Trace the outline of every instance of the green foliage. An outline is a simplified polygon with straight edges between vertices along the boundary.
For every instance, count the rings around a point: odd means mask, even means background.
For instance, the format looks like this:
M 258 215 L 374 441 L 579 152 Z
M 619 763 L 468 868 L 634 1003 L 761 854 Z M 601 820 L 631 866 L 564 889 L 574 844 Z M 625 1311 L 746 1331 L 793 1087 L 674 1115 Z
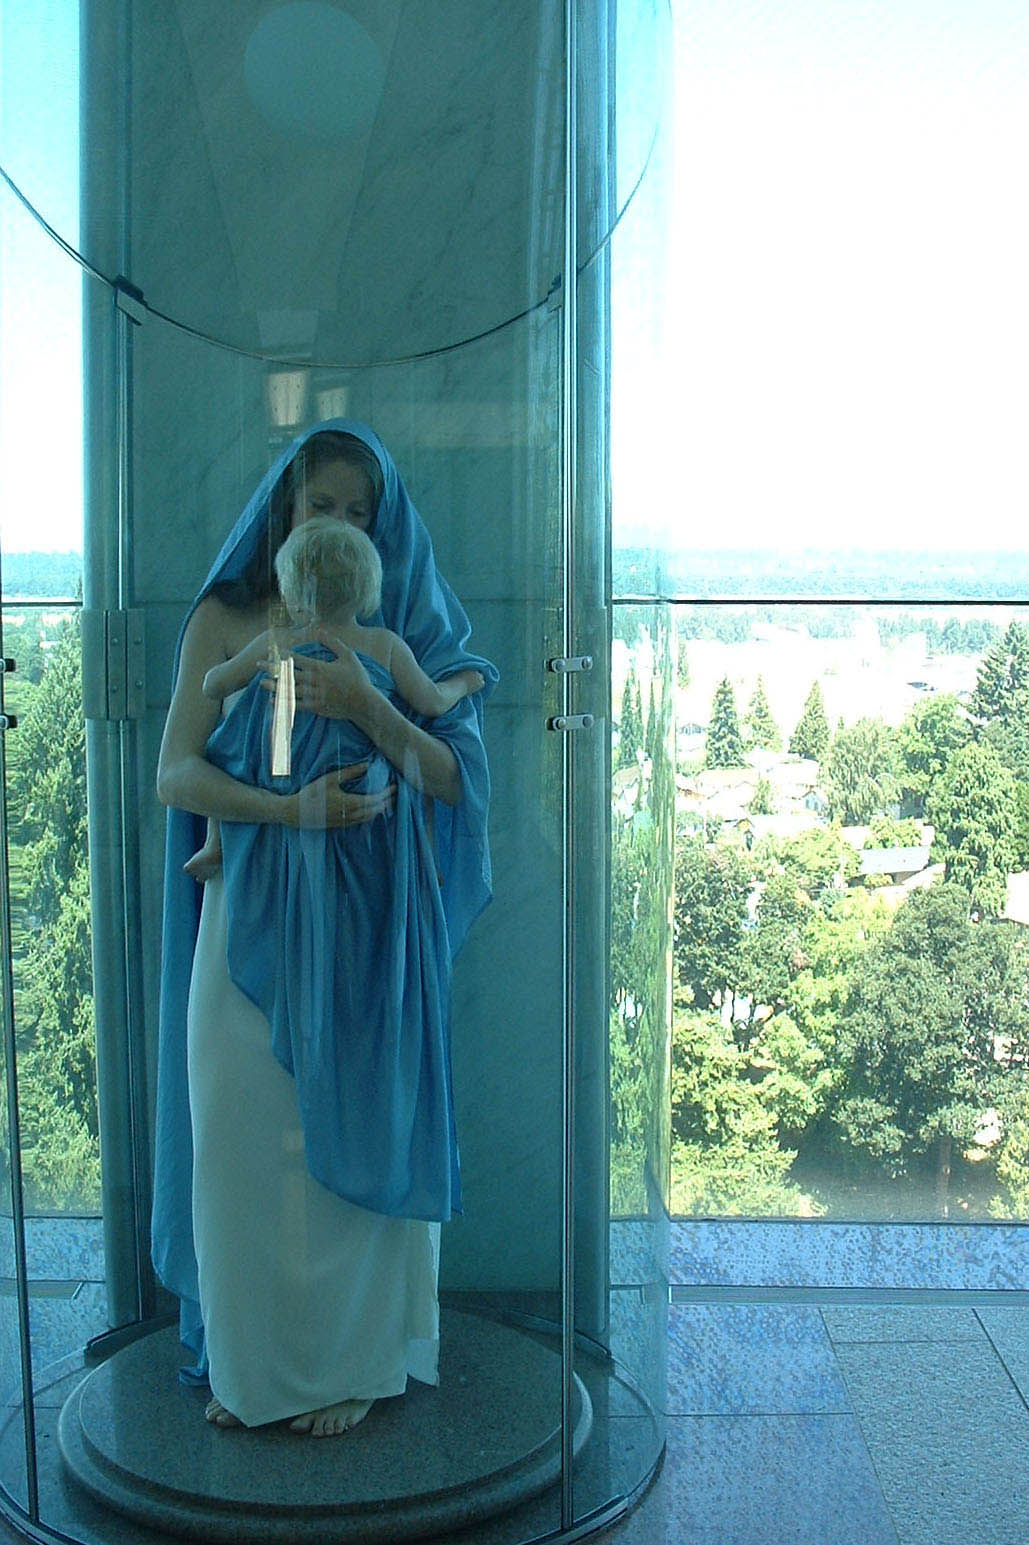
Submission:
M 867 951 L 888 929 L 892 912 L 870 892 L 861 887 L 829 894 L 808 916 L 803 938 L 805 962 L 794 977 L 790 987 L 790 1014 L 809 1041 L 819 1047 L 835 1089 L 843 1078 L 838 1050 L 839 1026 L 849 1004 L 855 981 L 860 976 Z
M 1015 871 L 1024 872 L 1029 869 L 1029 782 L 1019 781 L 1015 786 L 1016 809 L 1015 818 L 1015 828 L 1013 836 L 1013 866 Z
M 789 1014 L 780 1012 L 765 1020 L 749 1049 L 751 1070 L 762 1075 L 756 1086 L 761 1101 L 775 1118 L 780 1133 L 800 1134 L 822 1111 L 833 1083 L 832 1072 L 827 1066 L 825 1053 L 819 1045 L 808 1037 Z
M 951 694 L 940 694 L 920 702 L 912 708 L 897 731 L 897 745 L 900 761 L 899 775 L 904 802 L 920 814 L 924 814 L 928 797 L 954 756 L 971 738 L 971 726 L 957 698 Z
M 942 1160 L 951 1142 L 968 1143 L 985 1109 L 1002 1100 L 1026 1051 L 1029 969 L 1024 941 L 1005 925 L 969 920 L 967 893 L 953 884 L 938 884 L 915 893 L 897 910 L 886 933 L 869 949 L 839 1028 L 839 1052 L 845 1087 L 832 1115 L 843 1142 L 851 1149 L 865 1153 L 892 1175 L 906 1174 L 915 1160 L 935 1147 Z
M 749 731 L 749 745 L 753 747 L 777 751 L 781 749 L 782 737 L 771 710 L 762 678 L 759 676 L 750 700 L 745 721 Z
M 794 836 L 778 839 L 771 844 L 771 850 L 777 863 L 791 878 L 795 885 L 814 897 L 826 887 L 849 878 L 859 871 L 859 861 L 853 848 L 842 835 L 839 825 L 813 826 Z
M 751 813 L 758 815 L 770 815 L 775 813 L 775 801 L 773 788 L 768 779 L 762 776 L 758 780 L 748 806 Z
M 681 988 L 688 991 L 694 1004 L 703 1009 L 722 1002 L 738 976 L 750 881 L 745 862 L 737 849 L 723 846 L 708 847 L 698 838 L 686 838 L 677 843 L 676 856 L 673 946 L 677 978 Z
M 988 741 L 970 742 L 954 755 L 946 772 L 938 779 L 929 802 L 928 815 L 935 832 L 934 856 L 945 863 L 945 879 L 963 887 L 970 898 L 973 909 L 985 915 L 998 915 L 1005 905 L 1007 878 L 1015 864 L 1018 801 L 1014 780 Z
M 1025 1219 L 1029 1218 L 1029 1090 L 1023 1085 L 1006 1104 L 1003 1123 L 1003 1136 L 996 1162 L 997 1195 L 990 1201 L 989 1210 L 992 1217 Z
M 827 760 L 825 776 L 825 792 L 833 818 L 845 825 L 862 824 L 883 813 L 897 801 L 900 787 L 896 776 L 896 747 L 893 733 L 881 719 L 861 718 L 850 728 L 844 727 L 837 733 Z
M 872 819 L 864 846 L 866 850 L 884 849 L 897 847 L 902 848 L 920 846 L 922 842 L 922 832 L 919 823 L 913 818 L 896 818 L 886 815 L 879 815 Z
M 706 743 L 706 766 L 710 768 L 723 768 L 744 766 L 745 761 L 744 748 L 732 685 L 728 678 L 724 678 L 716 688 L 709 719 Z
M 779 1146 L 776 1114 L 749 1075 L 751 1062 L 716 1016 L 706 1013 L 678 1011 L 673 1020 L 672 1063 L 672 1206 L 675 1213 L 759 1214 L 780 1213 L 795 1215 L 804 1199 L 786 1177 L 796 1154 Z
M 82 595 L 82 557 L 80 553 L 70 552 L 45 552 L 5 553 L 3 559 L 3 576 L 5 603 L 9 597 L 74 599 Z
M 812 685 L 800 719 L 790 740 L 789 749 L 792 753 L 821 763 L 828 751 L 831 735 L 820 686 L 816 680 Z
M 633 663 L 631 661 L 624 685 L 619 722 L 619 740 L 616 766 L 620 769 L 636 765 L 638 751 L 643 747 L 643 722 L 640 690 Z
M 795 876 L 787 872 L 767 880 L 757 907 L 755 925 L 745 933 L 742 946 L 738 990 L 750 1000 L 751 1010 L 746 1027 L 738 1026 L 738 1033 L 747 1045 L 753 1034 L 760 1008 L 778 1010 L 788 1006 L 790 985 L 795 975 L 807 962 L 803 941 L 804 930 L 812 904 L 809 896 L 797 883 Z
M 87 824 L 79 620 L 75 615 L 61 624 L 20 723 L 9 769 L 12 853 L 17 859 L 18 893 L 14 900 L 24 946 L 15 968 L 23 1163 L 28 1206 L 36 1210 L 93 1210 L 99 1207 L 99 1161 L 87 847 Z
M 39 608 L 27 609 L 23 612 L 5 610 L 3 621 L 4 655 L 16 659 L 17 671 L 5 681 L 5 699 L 12 704 L 12 688 L 15 694 L 27 682 L 37 684 L 41 679 L 45 663 L 44 636 L 49 631 L 42 612 Z
M 1029 632 L 1018 622 L 1013 620 L 1000 640 L 989 648 L 981 663 L 971 704 L 972 716 L 981 728 L 993 722 L 1005 723 L 1018 718 L 1024 719 L 1029 695 Z
M 680 690 L 685 690 L 689 687 L 691 678 L 685 638 L 681 632 L 676 635 L 677 643 L 676 666 L 676 681 Z
M 917 614 L 890 613 L 877 619 L 881 642 L 888 646 L 914 633 L 924 634 L 928 654 L 979 655 L 1000 636 L 1000 630 L 995 623 L 975 618 L 964 621 L 952 616 L 943 622 Z
M 648 756 L 641 769 L 639 805 L 630 820 L 614 820 L 611 843 L 611 1010 L 610 1014 L 611 1176 L 613 1206 L 622 1213 L 647 1213 L 655 1195 L 666 1197 L 669 1137 L 668 1052 L 670 997 L 668 930 L 673 872 L 674 769 L 671 758 L 671 693 L 651 687 L 646 732 Z M 672 674 L 668 630 L 659 628 L 655 643 L 656 682 L 667 682 Z

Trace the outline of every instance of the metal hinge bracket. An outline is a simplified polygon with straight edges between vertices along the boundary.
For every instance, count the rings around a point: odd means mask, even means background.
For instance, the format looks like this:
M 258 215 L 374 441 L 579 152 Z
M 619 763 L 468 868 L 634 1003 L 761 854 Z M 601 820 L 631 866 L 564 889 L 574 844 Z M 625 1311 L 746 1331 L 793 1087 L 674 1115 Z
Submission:
M 115 306 L 137 325 L 141 325 L 149 314 L 143 291 L 131 282 L 123 275 L 118 275 L 113 282 Z
M 548 671 L 561 674 L 580 672 L 590 672 L 593 668 L 593 657 L 588 655 L 581 656 L 555 657 L 546 660 L 545 665 Z
M 83 710 L 86 718 L 120 720 L 142 717 L 146 706 L 146 691 L 144 641 L 144 614 L 142 609 L 107 610 L 87 608 L 82 611 L 83 688 Z
M 556 715 L 547 719 L 546 726 L 548 730 L 569 732 L 591 728 L 594 722 L 594 716 L 589 713 L 573 715 Z

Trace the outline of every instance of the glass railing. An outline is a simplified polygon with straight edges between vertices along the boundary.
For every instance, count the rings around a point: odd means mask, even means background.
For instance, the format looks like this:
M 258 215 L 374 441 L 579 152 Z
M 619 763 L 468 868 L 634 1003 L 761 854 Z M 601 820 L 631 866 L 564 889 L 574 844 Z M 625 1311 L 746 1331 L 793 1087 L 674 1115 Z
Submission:
M 675 609 L 675 895 L 672 1075 L 672 1210 L 675 1215 L 972 1222 L 1023 1219 L 1029 1206 L 1024 1179 L 1029 1117 L 1029 743 L 1026 738 L 1029 642 L 1024 609 L 928 605 L 680 605 Z M 642 824 L 635 805 L 648 768 L 649 607 L 616 607 L 614 661 L 614 856 L 619 854 L 619 830 Z M 647 931 L 637 891 L 623 897 L 615 887 L 613 929 L 639 947 Z

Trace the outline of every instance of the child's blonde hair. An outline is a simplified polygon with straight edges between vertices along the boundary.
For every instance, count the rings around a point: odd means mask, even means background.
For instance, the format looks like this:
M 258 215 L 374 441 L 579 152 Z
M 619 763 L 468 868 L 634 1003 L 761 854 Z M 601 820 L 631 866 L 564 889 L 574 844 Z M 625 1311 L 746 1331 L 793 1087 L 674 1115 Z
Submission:
M 334 518 L 314 516 L 298 524 L 275 554 L 275 569 L 281 596 L 294 622 L 305 623 L 317 618 L 352 609 L 358 618 L 374 614 L 380 603 L 382 575 L 381 560 L 370 538 L 357 527 Z

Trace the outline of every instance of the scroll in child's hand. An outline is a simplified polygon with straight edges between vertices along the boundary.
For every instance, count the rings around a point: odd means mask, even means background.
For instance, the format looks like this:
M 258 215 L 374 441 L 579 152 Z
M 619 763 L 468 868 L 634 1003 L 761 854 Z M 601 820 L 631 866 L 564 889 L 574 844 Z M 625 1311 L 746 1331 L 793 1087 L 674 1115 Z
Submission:
M 277 671 L 271 722 L 271 772 L 273 776 L 288 776 L 291 771 L 291 743 L 295 712 L 295 683 L 294 662 L 290 655 L 280 660 Z

